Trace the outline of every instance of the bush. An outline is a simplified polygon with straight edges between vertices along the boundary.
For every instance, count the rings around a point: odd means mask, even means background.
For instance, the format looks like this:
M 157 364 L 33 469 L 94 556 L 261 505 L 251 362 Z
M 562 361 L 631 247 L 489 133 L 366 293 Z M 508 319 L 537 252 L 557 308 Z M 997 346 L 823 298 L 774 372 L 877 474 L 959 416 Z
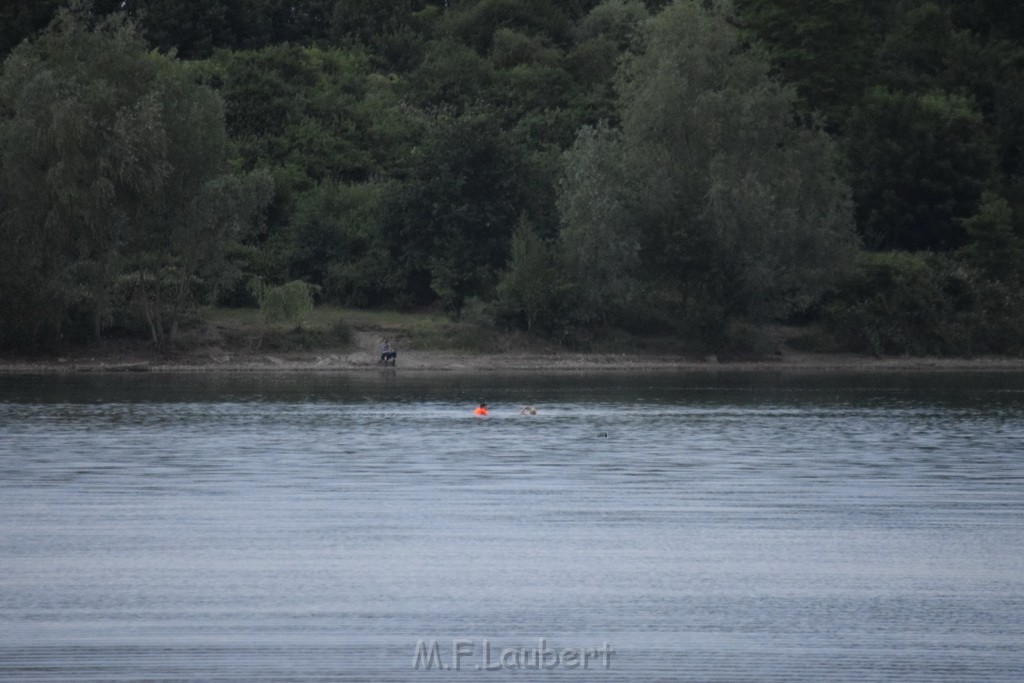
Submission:
M 1018 288 L 987 277 L 957 256 L 919 253 L 862 253 L 854 275 L 842 285 L 825 309 L 824 324 L 844 349 L 879 355 L 950 355 L 969 356 L 981 353 L 1021 354 L 1024 328 L 1024 298 Z
M 297 322 L 301 316 L 313 310 L 312 294 L 314 289 L 308 284 L 300 281 L 294 281 L 278 286 L 268 287 L 262 280 L 254 278 L 250 283 L 250 289 L 258 302 L 264 323 L 279 321 Z

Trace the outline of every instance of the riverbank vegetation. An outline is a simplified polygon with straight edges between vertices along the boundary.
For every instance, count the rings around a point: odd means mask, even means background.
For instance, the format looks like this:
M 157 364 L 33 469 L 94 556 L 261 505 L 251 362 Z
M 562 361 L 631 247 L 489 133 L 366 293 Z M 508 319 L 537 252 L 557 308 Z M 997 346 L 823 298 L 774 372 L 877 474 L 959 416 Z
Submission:
M 144 339 L 161 352 L 174 349 L 211 322 L 200 311 L 237 309 L 272 331 L 312 303 L 324 310 L 419 312 L 431 321 L 418 344 L 443 346 L 457 330 L 491 350 L 510 340 L 580 349 L 612 339 L 671 339 L 694 352 L 758 352 L 772 347 L 768 331 L 782 324 L 809 327 L 801 344 L 810 350 L 929 355 L 1024 354 L 1024 12 L 1011 3 L 958 0 L 670 0 L 305 0 L 209 0 L 202 2 L 41 0 L 7 4 L 0 15 L 0 349 L 46 352 L 112 338 Z M 345 338 L 345 321 L 316 328 L 329 346 Z

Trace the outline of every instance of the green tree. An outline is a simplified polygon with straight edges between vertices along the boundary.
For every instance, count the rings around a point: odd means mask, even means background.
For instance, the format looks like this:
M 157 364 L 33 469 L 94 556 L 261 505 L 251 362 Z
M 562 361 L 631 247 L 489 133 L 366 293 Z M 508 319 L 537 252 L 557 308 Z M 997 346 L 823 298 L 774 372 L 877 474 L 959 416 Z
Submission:
M 640 255 L 641 225 L 633 217 L 624 188 L 626 170 L 621 163 L 622 136 L 604 126 L 596 128 L 583 128 L 565 159 L 565 175 L 559 191 L 558 204 L 563 223 L 561 237 L 569 279 L 576 285 L 576 318 L 582 322 L 610 322 L 637 303 L 642 292 Z
M 8 333 L 17 332 L 25 343 L 52 342 L 74 333 L 65 324 L 84 315 L 92 318 L 92 331 L 97 337 L 110 316 L 116 249 L 129 228 L 132 211 L 124 200 L 158 188 L 168 170 L 160 157 L 167 143 L 159 122 L 161 106 L 150 87 L 161 71 L 160 59 L 149 55 L 135 29 L 121 18 L 106 19 L 92 31 L 87 17 L 88 5 L 78 5 L 74 11 L 62 10 L 51 27 L 34 42 L 21 44 L 5 61 L 0 88 L 0 181 L 3 185 L 3 230 L 9 267 L 22 273 L 8 283 Z
M 612 268 L 624 282 L 640 279 L 673 302 L 695 334 L 710 339 L 721 333 L 730 317 L 766 321 L 808 307 L 846 266 L 854 243 L 848 190 L 837 175 L 834 146 L 822 131 L 797 126 L 793 114 L 796 94 L 770 77 L 767 56 L 756 48 L 743 47 L 728 3 L 702 3 L 678 0 L 651 19 L 640 38 L 636 53 L 622 64 L 617 77 L 621 131 L 583 134 L 569 157 L 569 170 L 562 196 L 566 253 L 586 255 L 596 263 L 575 256 L 580 272 Z M 620 295 L 630 290 L 625 286 L 615 288 Z
M 331 16 L 331 34 L 334 40 L 340 44 L 352 46 L 363 45 L 375 55 L 384 69 L 405 72 L 415 67 L 422 59 L 427 41 L 434 35 L 434 28 L 440 16 L 439 3 L 425 2 L 421 0 L 397 0 L 387 3 L 376 0 L 337 0 L 334 4 Z
M 254 278 L 247 284 L 260 309 L 261 317 L 264 330 L 269 322 L 284 321 L 294 323 L 298 322 L 301 316 L 313 310 L 312 287 L 307 283 L 299 280 L 291 281 L 279 286 L 269 286 L 260 278 Z
M 963 222 L 968 241 L 962 252 L 967 261 L 987 277 L 1018 286 L 1024 281 L 1024 240 L 1016 234 L 1013 228 L 1013 213 L 1008 201 L 993 193 L 987 192 L 983 195 L 979 213 Z
M 401 100 L 405 84 L 400 78 L 371 73 L 368 55 L 360 51 L 281 45 L 252 51 L 218 52 L 203 67 L 206 81 L 219 89 L 226 101 L 228 130 L 246 169 L 267 168 L 275 178 L 275 195 L 268 212 L 268 230 L 252 238 L 242 268 L 276 283 L 294 277 L 309 277 L 322 284 L 323 272 L 313 275 L 294 265 L 307 259 L 292 253 L 297 245 L 294 221 L 300 198 L 318 186 L 361 185 L 374 176 L 400 175 L 409 162 L 409 151 L 422 130 L 421 115 Z M 323 271 L 329 264 L 321 262 L 317 267 Z
M 179 57 L 190 59 L 207 57 L 214 48 L 244 48 L 261 47 L 273 39 L 272 34 L 275 0 L 90 0 L 89 9 L 96 18 L 120 12 L 130 16 L 149 43 L 164 52 L 175 51 Z M 21 40 L 45 28 L 60 8 L 72 5 L 74 0 L 8 0 L 0 9 L 0 57 Z
M 567 296 L 568 289 L 561 280 L 557 245 L 546 245 L 530 224 L 524 220 L 519 222 L 511 242 L 511 254 L 508 265 L 497 286 L 496 308 L 498 312 L 498 318 L 520 326 L 528 332 L 541 330 L 549 334 L 565 321 L 564 311 L 568 306 Z
M 2 326 L 6 333 L 17 327 L 23 339 L 38 341 L 62 337 L 62 322 L 86 312 L 97 334 L 111 317 L 116 292 L 128 292 L 147 320 L 154 342 L 164 349 L 172 343 L 179 323 L 214 286 L 223 273 L 221 258 L 228 238 L 256 215 L 269 190 L 266 179 L 233 177 L 229 172 L 222 102 L 212 90 L 196 84 L 186 65 L 149 51 L 134 25 L 118 14 L 96 22 L 85 5 L 61 11 L 52 26 L 35 41 L 21 45 L 6 60 L 0 85 L 0 180 L 5 198 L 2 225 L 4 243 L 12 245 L 7 258 L 24 263 L 33 275 L 4 293 L 15 313 Z
M 567 17 L 556 4 L 548 0 L 474 0 L 457 4 L 445 15 L 440 29 L 483 55 L 490 51 L 495 33 L 500 29 L 515 29 L 523 33 L 542 36 L 557 43 L 562 43 L 568 39 L 570 25 Z
M 768 46 L 772 60 L 779 74 L 789 83 L 795 86 L 809 109 L 824 113 L 832 124 L 840 126 L 850 105 L 858 100 L 867 83 L 880 38 L 870 14 L 871 5 L 879 4 L 878 0 L 867 2 L 863 0 L 736 0 L 742 25 Z
M 523 160 L 496 124 L 495 117 L 485 110 L 459 116 L 441 113 L 414 152 L 411 171 L 391 202 L 384 225 L 384 238 L 392 251 L 396 265 L 406 277 L 407 289 L 415 300 L 424 302 L 438 297 L 446 310 L 457 315 L 468 296 L 490 294 L 508 257 L 509 240 L 526 201 L 523 192 Z
M 409 98 L 415 105 L 425 108 L 448 107 L 460 112 L 469 110 L 483 99 L 494 80 L 493 66 L 468 46 L 449 38 L 431 42 L 427 47 L 423 61 L 410 76 Z
M 373 183 L 354 185 L 323 183 L 299 197 L 292 220 L 293 244 L 289 251 L 291 258 L 291 273 L 295 277 L 321 287 L 325 298 L 336 303 L 359 306 L 378 305 L 389 301 L 396 284 L 393 280 L 389 254 L 381 238 L 381 224 L 386 197 L 393 189 L 391 184 Z
M 994 182 L 996 151 L 984 121 L 971 100 L 961 96 L 938 92 L 913 94 L 877 88 L 871 91 L 851 118 L 846 144 L 850 179 L 857 207 L 858 225 L 867 244 L 875 249 L 938 250 L 955 249 L 964 243 L 963 220 L 977 213 L 982 192 Z
M 859 256 L 857 267 L 840 287 L 838 296 L 828 303 L 825 318 L 826 324 L 848 349 L 880 356 L 890 354 L 912 354 L 916 355 L 966 353 L 970 344 L 964 344 L 963 323 L 957 319 L 956 309 L 967 310 L 974 305 L 969 301 L 958 307 L 949 294 L 952 288 L 969 293 L 963 274 L 952 271 L 942 255 L 927 253 L 887 252 L 866 252 Z
M 281 44 L 254 51 L 220 52 L 213 59 L 206 79 L 219 88 L 226 102 L 228 133 L 239 143 L 242 156 L 248 167 L 294 165 L 315 182 L 326 179 L 361 181 L 377 170 L 370 145 L 365 144 L 364 132 L 371 124 L 360 112 L 360 103 L 367 93 L 370 71 L 365 54 Z
M 604 38 L 609 40 L 621 51 L 628 49 L 639 25 L 651 16 L 641 0 L 603 0 L 580 20 L 577 30 L 578 41 L 583 41 Z
M 990 266 L 1005 267 L 1009 263 L 993 254 L 957 254 L 926 252 L 861 252 L 856 268 L 840 286 L 826 306 L 823 320 L 842 346 L 851 350 L 879 355 L 895 354 L 968 356 L 979 353 L 1021 354 L 1024 349 L 1024 299 L 1019 282 L 994 280 Z M 1001 211 L 996 201 L 991 203 L 984 221 L 999 220 L 997 216 Z
M 970 96 L 989 109 L 993 91 L 1001 81 L 1005 67 L 1020 58 L 1007 45 L 996 42 L 983 44 L 975 33 L 955 26 L 950 9 L 933 2 L 925 2 L 918 5 L 913 5 L 900 14 L 877 51 L 877 82 L 895 90 L 923 93 L 939 90 Z
M 604 0 L 580 20 L 575 33 L 576 41 L 567 54 L 567 68 L 573 75 L 577 85 L 584 93 L 574 105 L 582 124 L 593 126 L 602 121 L 617 121 L 617 113 L 615 109 L 613 79 L 619 59 L 629 46 L 639 26 L 650 16 L 645 4 L 636 0 Z

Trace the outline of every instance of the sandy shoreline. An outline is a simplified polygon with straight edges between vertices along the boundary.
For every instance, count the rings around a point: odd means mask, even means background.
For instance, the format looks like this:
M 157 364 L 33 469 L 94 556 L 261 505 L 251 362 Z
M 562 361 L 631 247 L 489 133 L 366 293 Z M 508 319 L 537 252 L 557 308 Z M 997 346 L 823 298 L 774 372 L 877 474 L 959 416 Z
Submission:
M 392 371 L 422 373 L 511 373 L 556 374 L 635 372 L 785 372 L 804 373 L 827 372 L 934 372 L 959 371 L 1024 373 L 1024 359 L 995 357 L 971 358 L 878 358 L 848 354 L 816 354 L 792 353 L 756 359 L 720 360 L 712 356 L 701 358 L 674 356 L 569 353 L 547 354 L 526 353 L 480 354 L 434 351 L 407 351 L 401 355 L 395 368 L 382 368 L 365 352 L 337 352 L 322 351 L 305 353 L 260 353 L 232 354 L 221 352 L 170 357 L 92 356 L 39 359 L 0 359 L 0 375 L 141 372 L 179 373 L 342 373 Z

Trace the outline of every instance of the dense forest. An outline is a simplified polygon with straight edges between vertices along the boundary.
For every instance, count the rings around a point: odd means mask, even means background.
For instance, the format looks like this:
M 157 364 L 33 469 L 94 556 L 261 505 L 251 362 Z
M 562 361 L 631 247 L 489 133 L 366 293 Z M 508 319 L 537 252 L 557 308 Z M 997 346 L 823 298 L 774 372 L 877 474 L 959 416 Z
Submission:
M 573 345 L 610 330 L 673 335 L 706 349 L 757 347 L 758 330 L 771 323 L 814 325 L 813 347 L 890 354 L 1024 354 L 1024 4 L 1008 0 L 550 0 L 11 0 L 0 8 L 0 347 L 44 352 L 113 335 L 138 335 L 167 350 L 203 305 L 254 306 L 258 294 L 280 286 L 303 287 L 322 304 L 466 313 Z

